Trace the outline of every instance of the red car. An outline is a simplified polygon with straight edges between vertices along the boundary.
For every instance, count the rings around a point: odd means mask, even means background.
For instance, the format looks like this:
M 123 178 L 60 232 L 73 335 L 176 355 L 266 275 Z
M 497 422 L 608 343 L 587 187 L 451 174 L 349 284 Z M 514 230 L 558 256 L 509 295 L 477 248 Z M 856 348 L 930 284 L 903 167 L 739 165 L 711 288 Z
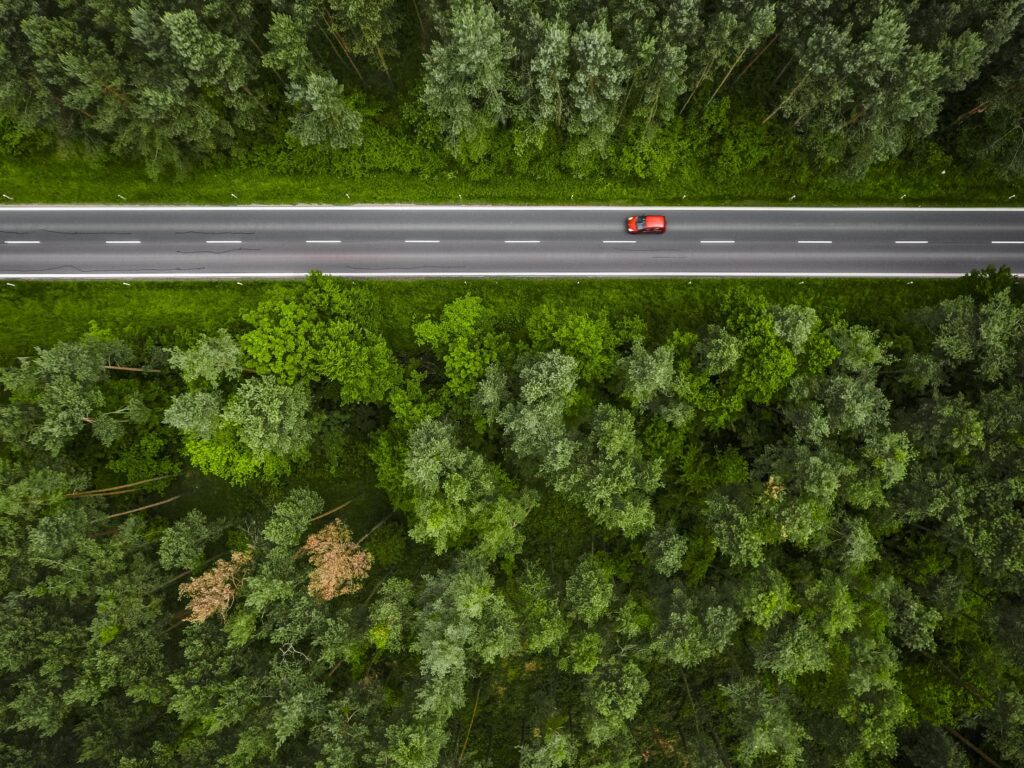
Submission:
M 639 215 L 630 217 L 626 221 L 626 229 L 631 234 L 660 234 L 666 232 L 667 228 L 666 217 L 659 215 Z

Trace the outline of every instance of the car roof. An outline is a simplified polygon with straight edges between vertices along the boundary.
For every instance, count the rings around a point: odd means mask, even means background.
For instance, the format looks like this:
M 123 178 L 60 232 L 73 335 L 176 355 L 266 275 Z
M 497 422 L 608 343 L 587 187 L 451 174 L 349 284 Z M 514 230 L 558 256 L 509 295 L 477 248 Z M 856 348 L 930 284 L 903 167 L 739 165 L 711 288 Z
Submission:
M 646 223 L 649 225 L 664 225 L 665 221 L 665 217 L 662 215 L 646 215 Z

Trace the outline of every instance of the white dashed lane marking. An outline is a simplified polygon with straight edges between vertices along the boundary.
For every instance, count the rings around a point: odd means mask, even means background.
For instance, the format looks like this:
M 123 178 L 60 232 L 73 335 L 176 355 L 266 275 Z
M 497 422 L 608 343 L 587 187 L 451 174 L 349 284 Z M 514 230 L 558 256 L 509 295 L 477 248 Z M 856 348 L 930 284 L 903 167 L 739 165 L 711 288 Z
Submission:
M 308 244 L 339 244 L 343 241 L 337 240 L 306 240 L 305 242 Z
M 536 240 L 505 240 L 504 243 L 509 244 L 538 244 L 542 241 Z
M 923 240 L 896 240 L 893 244 L 902 245 L 909 245 L 928 244 L 929 241 Z
M 4 243 L 8 245 L 19 245 L 40 244 L 40 241 L 36 240 L 5 240 Z
M 701 240 L 700 243 L 703 244 L 733 244 L 736 242 L 733 240 Z
M 604 240 L 603 243 L 608 244 L 631 244 L 637 242 L 634 240 Z
M 441 242 L 438 240 L 405 240 L 404 242 L 408 244 L 435 244 Z
M 832 244 L 833 240 L 797 240 L 798 244 Z
M 108 240 L 104 242 L 111 245 L 130 244 L 141 244 L 141 240 Z
M 205 244 L 240 244 L 243 242 L 240 240 L 207 240 Z

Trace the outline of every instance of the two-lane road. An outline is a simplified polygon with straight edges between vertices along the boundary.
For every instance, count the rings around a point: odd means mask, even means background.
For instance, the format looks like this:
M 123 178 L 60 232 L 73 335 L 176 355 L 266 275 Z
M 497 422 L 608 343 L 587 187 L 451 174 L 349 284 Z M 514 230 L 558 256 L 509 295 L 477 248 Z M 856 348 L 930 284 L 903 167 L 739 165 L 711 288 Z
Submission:
M 1024 274 L 1024 209 L 820 208 L 649 208 L 437 206 L 67 207 L 4 206 L 0 208 L 0 279 L 223 279 L 300 277 L 313 270 L 345 277 L 679 276 L 922 277 L 956 276 L 993 263 Z M 666 214 L 670 230 L 664 235 L 632 236 L 625 233 L 624 218 L 634 212 Z

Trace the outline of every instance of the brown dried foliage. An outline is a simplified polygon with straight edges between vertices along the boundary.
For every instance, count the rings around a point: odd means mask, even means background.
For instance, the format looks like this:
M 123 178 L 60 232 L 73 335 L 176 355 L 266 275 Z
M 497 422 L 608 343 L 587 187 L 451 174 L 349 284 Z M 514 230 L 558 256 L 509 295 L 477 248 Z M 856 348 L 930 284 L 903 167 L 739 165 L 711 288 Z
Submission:
M 667 737 L 662 734 L 656 726 L 652 726 L 652 730 L 655 744 L 663 756 L 672 756 L 677 752 L 678 738 L 674 737 Z
M 308 555 L 311 563 L 314 567 L 309 577 L 308 595 L 327 601 L 339 596 L 357 592 L 362 588 L 363 582 L 368 575 L 373 561 L 372 555 L 359 547 L 358 543 L 352 541 L 351 531 L 342 522 L 334 521 L 309 537 L 299 552 Z
M 235 551 L 231 555 L 231 562 L 220 559 L 206 572 L 186 583 L 179 586 L 179 597 L 188 599 L 188 615 L 185 620 L 194 623 L 202 623 L 214 615 L 219 615 L 224 618 L 232 603 L 241 581 L 241 572 L 252 560 L 252 553 Z
M 765 495 L 773 501 L 777 501 L 784 497 L 786 488 L 780 479 L 773 475 L 768 478 L 765 491 Z

